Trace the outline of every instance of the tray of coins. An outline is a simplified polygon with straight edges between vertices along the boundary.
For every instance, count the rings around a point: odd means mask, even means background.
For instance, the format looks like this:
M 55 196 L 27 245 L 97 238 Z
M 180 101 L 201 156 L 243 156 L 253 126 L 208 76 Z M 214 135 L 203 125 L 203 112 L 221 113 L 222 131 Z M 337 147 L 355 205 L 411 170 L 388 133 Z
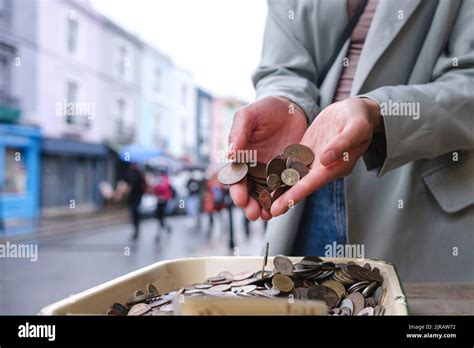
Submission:
M 338 316 L 407 315 L 409 311 L 405 296 L 394 266 L 384 261 L 366 259 L 303 257 L 287 257 L 281 255 L 272 257 L 242 257 L 234 256 L 190 258 L 162 261 L 128 274 L 45 307 L 41 310 L 40 314 L 51 315 L 77 315 L 82 314 L 125 315 L 228 314 L 323 314 Z M 210 311 L 211 307 L 218 310 Z

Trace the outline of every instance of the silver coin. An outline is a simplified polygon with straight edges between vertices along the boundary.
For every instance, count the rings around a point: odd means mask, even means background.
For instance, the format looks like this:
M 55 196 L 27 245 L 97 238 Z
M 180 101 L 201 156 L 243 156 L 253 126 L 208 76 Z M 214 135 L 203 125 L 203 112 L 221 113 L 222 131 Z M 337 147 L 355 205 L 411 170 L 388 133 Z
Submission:
M 383 293 L 383 289 L 380 285 L 375 291 L 373 295 L 374 298 L 377 304 L 381 304 L 381 300 Z
M 352 315 L 352 314 L 354 311 L 354 305 L 353 301 L 347 298 L 343 300 L 340 305 L 341 311 L 344 307 L 345 308 L 349 311 L 349 314 L 347 315 Z
M 217 285 L 210 288 L 209 290 L 214 291 L 218 291 L 222 292 L 230 289 L 231 287 L 231 285 L 229 284 L 219 284 L 221 285 Z
M 199 294 L 202 293 L 202 289 L 191 289 L 193 290 L 188 290 L 184 293 L 187 295 L 195 294 Z
M 341 307 L 340 310 L 340 314 L 346 316 L 351 316 L 352 314 L 352 313 L 348 307 Z
M 225 165 L 219 170 L 218 177 L 219 182 L 225 185 L 231 185 L 239 182 L 244 179 L 248 172 L 248 165 L 244 163 L 234 163 L 230 162 Z
M 160 311 L 165 312 L 172 312 L 174 309 L 174 307 L 172 303 L 168 304 L 167 304 L 159 308 Z
M 143 315 L 149 311 L 150 311 L 152 307 L 144 303 L 140 303 L 135 305 L 129 310 L 128 315 L 129 316 L 139 316 Z
M 236 297 L 236 295 L 234 293 L 230 292 L 214 291 L 216 290 L 205 289 L 207 290 L 203 290 L 203 294 L 204 294 L 211 297 Z
M 223 271 L 218 274 L 218 277 L 223 277 L 221 278 L 229 279 L 233 280 L 234 279 L 234 275 L 230 272 L 226 271 Z
M 291 169 L 286 169 L 282 172 L 281 177 L 281 181 L 288 186 L 293 186 L 300 180 L 300 176 L 298 172 L 294 169 L 293 169 L 289 168 Z
M 234 293 L 249 293 L 255 290 L 258 287 L 255 285 L 246 285 L 244 286 L 236 287 L 232 287 L 231 290 Z
M 374 314 L 374 308 L 370 307 L 365 307 L 365 308 L 358 312 L 357 315 L 358 316 L 373 316 Z
M 194 285 L 194 288 L 199 289 L 208 289 L 212 287 L 213 286 L 212 284 L 202 283 L 204 284 L 200 284 Z
M 286 275 L 291 275 L 293 271 L 293 264 L 291 260 L 285 256 L 279 255 L 274 257 L 273 263 L 275 268 L 277 272 Z
M 166 304 L 174 299 L 174 294 L 165 294 L 156 300 L 152 302 L 149 303 L 149 305 L 153 308 L 159 307 L 165 304 Z
M 366 297 L 369 295 L 377 288 L 378 284 L 377 282 L 373 282 L 367 286 L 362 292 L 362 294 L 365 298 Z
M 350 293 L 354 292 L 366 287 L 366 286 L 370 284 L 369 281 L 362 281 L 354 284 L 348 288 L 347 292 Z

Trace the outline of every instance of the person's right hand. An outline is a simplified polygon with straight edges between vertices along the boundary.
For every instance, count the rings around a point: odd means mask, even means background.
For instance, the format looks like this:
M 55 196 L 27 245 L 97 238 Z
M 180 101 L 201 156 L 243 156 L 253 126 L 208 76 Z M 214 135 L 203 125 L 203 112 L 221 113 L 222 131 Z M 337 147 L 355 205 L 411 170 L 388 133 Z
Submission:
M 257 161 L 266 163 L 273 157 L 281 153 L 288 145 L 299 143 L 307 127 L 307 120 L 303 111 L 295 104 L 284 97 L 271 97 L 264 98 L 239 109 L 235 114 L 229 137 L 229 151 L 250 150 L 255 150 L 257 155 Z M 260 207 L 259 203 L 249 196 L 246 178 L 240 182 L 230 186 L 230 193 L 235 205 L 244 209 L 245 214 L 249 220 L 255 220 L 260 217 L 265 220 L 272 219 L 270 212 Z

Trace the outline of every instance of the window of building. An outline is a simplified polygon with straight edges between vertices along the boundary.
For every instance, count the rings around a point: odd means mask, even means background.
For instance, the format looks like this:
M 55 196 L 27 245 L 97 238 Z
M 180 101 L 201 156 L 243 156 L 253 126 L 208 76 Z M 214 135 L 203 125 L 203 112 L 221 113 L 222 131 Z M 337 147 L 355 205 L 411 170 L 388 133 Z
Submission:
M 187 103 L 187 87 L 184 83 L 181 87 L 181 103 L 182 105 L 186 105 Z
M 3 18 L 5 14 L 5 0 L 0 0 L 0 18 Z
M 183 118 L 182 120 L 181 118 L 181 131 L 183 136 L 182 137 L 182 149 L 186 152 L 188 152 L 188 145 L 191 138 L 188 133 L 189 133 L 188 121 L 187 120 Z
M 124 98 L 120 98 L 116 100 L 116 107 L 115 105 L 116 111 L 115 121 L 116 123 L 116 132 L 119 134 L 124 134 L 125 130 L 125 120 L 126 104 Z
M 118 46 L 118 63 L 117 67 L 118 75 L 121 77 L 125 77 L 126 70 L 127 64 L 127 51 L 125 47 L 124 46 L 120 46 L 119 48 Z
M 67 20 L 67 48 L 70 53 L 74 53 L 77 51 L 78 37 L 78 30 L 79 28 L 78 23 L 76 18 L 72 18 L 70 15 Z
M 162 72 L 160 68 L 157 68 L 155 71 L 155 86 L 154 84 L 155 90 L 158 94 L 159 93 L 161 92 L 162 76 Z
M 8 57 L 4 55 L 0 55 L 0 93 L 2 94 L 8 92 L 9 78 L 9 61 Z
M 0 43 L 0 102 L 10 104 L 15 102 L 10 94 L 11 92 L 11 76 L 13 67 L 14 59 L 16 52 L 14 47 L 7 45 L 3 43 Z
M 11 1 L 13 0 L 0 0 L 0 25 L 5 27 L 9 27 L 11 23 Z
M 76 118 L 75 109 L 75 103 L 77 102 L 78 96 L 78 91 L 79 87 L 77 82 L 70 80 L 68 82 L 67 80 L 66 93 L 66 121 L 68 124 L 72 124 L 76 123 L 75 118 Z
M 161 147 L 163 146 L 163 141 L 161 133 L 161 128 L 162 116 L 161 111 L 158 110 L 155 114 L 154 136 L 154 138 L 153 140 L 156 146 Z
M 7 147 L 5 152 L 4 163 L 4 179 L 3 192 L 11 194 L 25 194 L 27 191 L 27 174 L 26 167 L 24 150 L 21 148 Z

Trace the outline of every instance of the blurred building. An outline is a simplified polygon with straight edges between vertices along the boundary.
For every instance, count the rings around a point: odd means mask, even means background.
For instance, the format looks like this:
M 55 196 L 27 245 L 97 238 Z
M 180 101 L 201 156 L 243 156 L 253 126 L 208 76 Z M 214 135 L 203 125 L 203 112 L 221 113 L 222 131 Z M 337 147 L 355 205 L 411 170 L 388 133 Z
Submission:
M 119 151 L 130 144 L 156 150 L 186 161 L 205 165 L 216 162 L 218 150 L 225 148 L 233 113 L 242 103 L 234 99 L 226 98 L 216 99 L 202 88 L 196 88 L 192 73 L 176 65 L 169 57 L 95 11 L 87 0 L 0 0 L 0 228 L 3 221 L 58 214 L 98 209 L 102 202 L 97 185 L 104 179 L 114 185 L 119 167 Z
M 173 110 L 171 103 L 172 99 L 173 71 L 173 65 L 171 59 L 150 46 L 145 45 L 142 56 L 141 71 L 142 90 L 141 99 L 141 112 L 139 126 L 139 139 L 141 144 L 149 148 L 154 148 L 167 149 L 170 140 L 168 134 L 170 133 L 169 126 Z
M 237 109 L 247 104 L 235 98 L 214 98 L 212 105 L 211 149 L 210 154 L 210 158 L 211 166 L 216 169 L 222 164 L 227 152 L 228 140 L 228 135 L 230 131 L 234 114 Z
M 35 114 L 36 90 L 30 86 L 36 84 L 36 72 L 38 68 L 35 51 L 36 19 L 36 6 L 29 6 L 33 2 L 28 0 L 22 1 L 5 0 L 0 2 L 0 233 L 4 231 L 3 227 L 11 225 L 22 219 L 27 221 L 37 216 L 39 212 L 39 193 L 40 159 L 39 153 L 40 139 L 40 130 L 31 123 Z
M 101 28 L 98 41 L 99 45 L 97 59 L 99 68 L 98 74 L 100 87 L 97 96 L 97 110 L 98 114 L 96 119 L 101 140 L 108 148 L 105 164 L 105 180 L 113 185 L 121 175 L 117 173 L 118 168 L 122 169 L 118 155 L 122 147 L 128 144 L 139 142 L 142 103 L 142 57 L 144 45 L 140 39 L 106 18 L 101 17 Z
M 37 106 L 35 120 L 41 126 L 44 136 L 42 146 L 41 205 L 43 214 L 54 214 L 76 210 L 93 209 L 100 201 L 97 183 L 104 178 L 105 164 L 107 149 L 102 143 L 104 127 L 101 122 L 105 119 L 101 105 L 103 100 L 99 94 L 104 88 L 100 73 L 105 70 L 103 60 L 100 59 L 103 54 L 103 19 L 93 12 L 87 1 L 56 1 L 36 1 L 37 13 L 37 85 L 31 87 L 36 90 Z
M 172 155 L 180 159 L 186 159 L 190 161 L 195 161 L 196 135 L 196 90 L 192 74 L 188 71 L 177 66 L 174 66 L 172 74 L 172 95 L 171 104 L 172 110 L 171 118 L 165 120 L 167 129 L 167 151 Z
M 211 142 L 212 138 L 211 134 L 212 128 L 212 105 L 213 99 L 212 95 L 200 88 L 197 88 L 196 93 L 196 159 L 198 163 L 206 166 L 210 164 Z
M 137 141 L 138 137 L 141 106 L 141 65 L 143 45 L 139 39 L 104 17 L 102 23 L 99 43 L 100 47 L 98 58 L 101 74 L 101 85 L 98 97 L 101 102 L 100 104 L 98 121 L 101 135 L 103 139 L 115 142 L 119 144 L 128 144 Z

